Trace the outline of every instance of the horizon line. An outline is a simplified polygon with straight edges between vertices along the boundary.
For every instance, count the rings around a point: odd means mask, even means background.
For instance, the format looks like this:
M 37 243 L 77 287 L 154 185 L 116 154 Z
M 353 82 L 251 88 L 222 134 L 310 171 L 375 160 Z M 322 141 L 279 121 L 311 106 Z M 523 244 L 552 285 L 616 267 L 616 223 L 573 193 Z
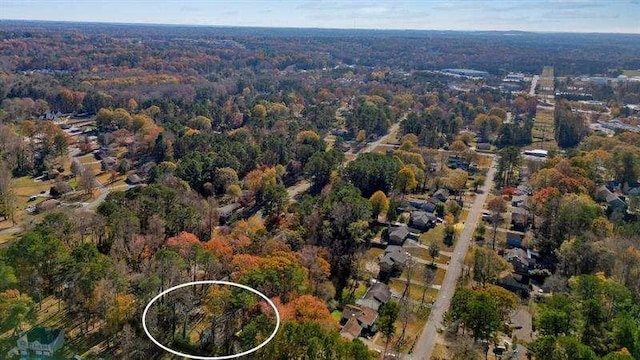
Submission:
M 93 24 L 106 25 L 129 26 L 133 25 L 142 26 L 176 26 L 206 28 L 232 28 L 255 29 L 281 29 L 320 30 L 363 31 L 395 31 L 400 32 L 404 31 L 427 32 L 472 32 L 479 33 L 483 32 L 506 33 L 511 33 L 515 32 L 519 33 L 538 34 L 582 34 L 605 35 L 640 35 L 640 32 L 636 33 L 624 32 L 611 32 L 573 31 L 552 31 L 530 30 L 520 30 L 516 29 L 504 30 L 457 29 L 427 29 L 405 28 L 377 28 L 355 27 L 351 28 L 341 27 L 294 26 L 296 27 L 286 26 L 252 25 L 195 24 L 187 23 L 165 23 L 143 22 L 127 22 L 105 21 L 79 20 L 61 20 L 39 19 L 26 19 L 0 18 L 0 23 L 4 22 L 45 23 L 78 24 Z

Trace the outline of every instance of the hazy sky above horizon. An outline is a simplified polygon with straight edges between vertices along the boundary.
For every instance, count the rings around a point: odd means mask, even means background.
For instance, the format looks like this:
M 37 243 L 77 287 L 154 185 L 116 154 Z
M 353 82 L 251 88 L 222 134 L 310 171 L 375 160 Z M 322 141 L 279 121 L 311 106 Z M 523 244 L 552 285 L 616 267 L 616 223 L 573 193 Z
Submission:
M 451 30 L 513 30 L 536 31 L 640 33 L 640 0 L 496 0 L 492 1 L 470 0 L 376 0 L 343 1 L 335 0 L 242 0 L 230 1 L 208 0 L 110 0 L 0 0 L 0 19 L 50 20 L 71 21 L 239 26 L 348 28 Z

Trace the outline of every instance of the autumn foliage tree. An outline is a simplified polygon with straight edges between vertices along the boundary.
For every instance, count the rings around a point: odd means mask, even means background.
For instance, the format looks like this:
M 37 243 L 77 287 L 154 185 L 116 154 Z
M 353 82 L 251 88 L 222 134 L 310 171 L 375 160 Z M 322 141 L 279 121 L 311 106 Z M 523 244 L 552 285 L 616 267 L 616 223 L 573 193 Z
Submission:
M 386 214 L 389 207 L 389 201 L 383 191 L 377 191 L 371 196 L 369 200 L 371 204 L 372 208 L 372 213 L 375 219 L 381 214 Z
M 336 329 L 338 325 L 331 315 L 324 301 L 311 295 L 301 295 L 280 308 L 283 320 L 290 320 L 302 323 L 311 322 L 317 323 L 327 329 Z

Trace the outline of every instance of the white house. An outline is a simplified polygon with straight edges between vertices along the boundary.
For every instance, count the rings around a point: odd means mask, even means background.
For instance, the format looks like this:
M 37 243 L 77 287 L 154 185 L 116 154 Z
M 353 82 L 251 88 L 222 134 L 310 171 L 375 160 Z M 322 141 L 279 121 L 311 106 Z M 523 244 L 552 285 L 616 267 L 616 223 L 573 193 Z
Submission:
M 32 355 L 48 357 L 49 356 L 53 356 L 55 352 L 63 346 L 64 340 L 64 330 L 41 327 L 35 327 L 30 330 L 18 338 L 17 343 L 17 347 L 21 356 L 26 357 Z

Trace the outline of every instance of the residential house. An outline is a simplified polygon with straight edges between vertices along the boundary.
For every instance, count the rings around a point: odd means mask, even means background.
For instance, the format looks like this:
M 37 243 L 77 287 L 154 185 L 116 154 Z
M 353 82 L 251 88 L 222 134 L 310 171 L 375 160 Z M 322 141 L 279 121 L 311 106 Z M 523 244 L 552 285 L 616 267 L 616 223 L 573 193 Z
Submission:
M 363 329 L 359 322 L 358 322 L 357 318 L 350 318 L 343 326 L 340 332 L 340 335 L 347 340 L 351 341 L 359 337 Z
M 412 211 L 410 217 L 410 225 L 415 228 L 423 231 L 428 229 L 434 227 L 437 222 L 437 217 L 435 214 L 423 211 Z
M 525 203 L 528 197 L 527 195 L 515 195 L 517 196 L 513 196 L 511 200 L 511 205 L 514 207 L 522 207 Z
M 438 200 L 443 203 L 446 202 L 450 195 L 449 191 L 446 189 L 443 188 L 438 190 L 433 194 L 432 198 L 434 198 Z
M 523 234 L 519 233 L 520 232 L 507 231 L 506 236 L 506 243 L 507 247 L 512 248 L 523 248 Z
M 518 185 L 516 189 L 516 194 L 521 195 L 532 195 L 532 190 L 529 186 L 521 184 L 522 185 Z
M 379 277 L 382 279 L 387 279 L 395 275 L 401 274 L 404 269 L 404 267 L 409 255 L 401 246 L 389 245 L 385 250 L 384 254 L 381 256 L 379 264 L 380 264 L 380 273 Z
M 520 231 L 524 231 L 529 225 L 530 221 L 530 215 L 528 211 L 523 208 L 517 207 L 511 208 L 511 222 L 516 230 Z
M 101 167 L 103 171 L 114 169 L 117 167 L 117 160 L 113 157 L 107 156 L 102 158 L 101 163 Z
M 217 208 L 218 218 L 219 216 L 219 221 L 221 224 L 225 224 L 232 215 L 236 213 L 237 210 L 241 208 L 241 204 L 237 202 L 234 202 L 227 205 Z
M 131 185 L 138 185 L 142 183 L 143 183 L 143 179 L 137 174 L 133 173 L 127 176 L 127 183 L 129 183 Z
M 456 158 L 449 158 L 447 162 L 448 167 L 452 168 L 453 169 L 458 169 L 458 168 L 466 171 L 469 167 L 469 162 L 465 161 L 464 159 Z
M 413 208 L 433 213 L 436 211 L 437 203 L 438 201 L 431 201 L 432 199 L 427 200 L 423 200 L 415 199 L 414 200 L 410 200 L 409 203 Z
M 529 272 L 533 267 L 533 261 L 527 252 L 527 251 L 520 248 L 513 248 L 506 251 L 504 257 L 509 263 L 511 263 L 514 269 L 514 273 L 525 276 L 529 276 Z
M 525 277 L 517 274 L 510 274 L 498 279 L 496 283 L 499 286 L 505 289 L 518 294 L 523 298 L 529 298 L 529 291 L 528 280 L 525 280 Z
M 480 142 L 482 143 L 477 143 L 476 148 L 478 150 L 483 151 L 487 151 L 491 150 L 491 144 L 487 142 Z
M 378 317 L 378 312 L 374 309 L 366 306 L 356 305 L 347 305 L 343 310 L 342 317 L 340 322 L 343 326 L 341 331 L 341 335 L 346 338 L 351 340 L 359 336 L 363 333 L 368 335 L 373 334 L 377 331 L 377 328 L 375 322 Z
M 47 111 L 44 115 L 40 117 L 40 119 L 47 120 L 56 120 L 62 116 L 64 115 L 59 111 L 55 112 L 51 111 Z
M 618 210 L 625 210 L 626 206 L 625 202 L 617 195 L 615 194 L 604 185 L 600 185 L 596 190 L 596 195 L 595 197 L 597 201 L 605 202 L 607 205 L 607 211 L 612 212 Z
M 113 153 L 109 147 L 105 146 L 102 147 L 94 152 L 94 156 L 97 160 L 101 160 L 106 157 L 109 157 L 113 155 L 112 153 Z
M 388 244 L 391 245 L 402 245 L 408 236 L 409 235 L 409 231 L 407 227 L 405 226 L 400 226 L 396 227 L 392 227 L 389 229 L 388 236 Z
M 45 175 L 47 179 L 52 180 L 58 178 L 58 177 L 60 174 L 60 172 L 56 169 L 50 169 L 52 170 L 45 171 L 44 174 Z
M 389 287 L 385 284 L 381 282 L 374 280 L 373 284 L 369 287 L 363 298 L 356 301 L 356 305 L 364 306 L 369 307 L 377 311 L 381 305 L 386 304 L 391 298 L 391 291 Z
M 18 338 L 17 343 L 17 347 L 21 356 L 24 357 L 34 356 L 41 357 L 50 357 L 63 346 L 64 340 L 64 334 L 63 330 L 43 327 L 35 327 L 30 330 Z

